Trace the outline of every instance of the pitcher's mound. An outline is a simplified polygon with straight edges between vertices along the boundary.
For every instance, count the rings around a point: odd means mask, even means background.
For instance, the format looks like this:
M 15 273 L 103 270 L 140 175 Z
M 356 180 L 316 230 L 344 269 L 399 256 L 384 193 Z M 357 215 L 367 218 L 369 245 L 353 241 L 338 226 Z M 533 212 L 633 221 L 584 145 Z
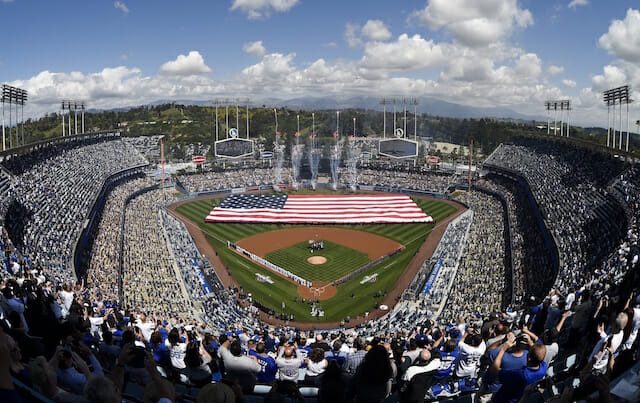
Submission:
M 319 256 L 312 256 L 307 259 L 307 262 L 313 265 L 319 265 L 323 264 L 327 262 L 327 260 L 325 257 Z

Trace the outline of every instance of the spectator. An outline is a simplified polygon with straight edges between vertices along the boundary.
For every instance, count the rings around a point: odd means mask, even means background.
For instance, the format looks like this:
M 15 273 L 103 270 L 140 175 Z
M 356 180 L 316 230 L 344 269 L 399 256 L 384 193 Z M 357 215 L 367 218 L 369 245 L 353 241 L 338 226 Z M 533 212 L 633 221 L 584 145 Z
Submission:
M 289 381 L 297 384 L 299 373 L 298 368 L 304 363 L 302 358 L 297 357 L 296 349 L 288 345 L 279 347 L 278 359 L 277 357 L 276 362 L 278 369 L 278 379 L 281 381 Z
M 495 394 L 492 401 L 497 403 L 504 402 L 517 402 L 523 394 L 526 387 L 542 379 L 545 375 L 547 370 L 547 366 L 544 360 L 546 349 L 544 345 L 537 344 L 531 347 L 528 352 L 526 366 L 515 369 L 502 369 L 503 359 L 506 352 L 516 344 L 516 337 L 511 333 L 507 335 L 507 339 L 503 345 L 499 350 L 491 366 L 489 371 L 498 378 L 502 386 Z
M 390 358 L 390 346 L 386 347 L 378 344 L 371 347 L 365 356 L 353 379 L 353 392 L 356 403 L 365 403 L 382 402 L 391 392 L 392 380 L 396 375 L 395 364 Z
M 321 377 L 328 365 L 328 361 L 325 358 L 325 354 L 321 348 L 315 348 L 311 350 L 308 358 L 304 360 L 306 368 L 305 378 L 304 382 L 308 385 L 318 385 Z M 334 361 L 338 362 L 337 360 Z

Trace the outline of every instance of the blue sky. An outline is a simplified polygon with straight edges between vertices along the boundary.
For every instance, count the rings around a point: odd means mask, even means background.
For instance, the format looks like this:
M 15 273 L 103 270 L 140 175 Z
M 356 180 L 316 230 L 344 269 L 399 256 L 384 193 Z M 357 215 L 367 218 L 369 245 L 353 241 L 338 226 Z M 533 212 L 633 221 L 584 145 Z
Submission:
M 70 1 L 0 0 L 0 13 L 5 34 L 0 49 L 0 81 L 22 86 L 31 92 L 30 115 L 56 111 L 57 100 L 64 98 L 82 99 L 97 107 L 112 107 L 144 103 L 160 99 L 210 99 L 236 93 L 257 98 L 332 95 L 429 95 L 449 101 L 479 106 L 506 106 L 524 113 L 540 115 L 542 100 L 570 97 L 576 107 L 576 118 L 586 124 L 597 123 L 603 111 L 597 94 L 609 86 L 624 84 L 640 85 L 640 1 L 552 0 L 510 0 L 346 1 L 280 0 L 154 1 Z

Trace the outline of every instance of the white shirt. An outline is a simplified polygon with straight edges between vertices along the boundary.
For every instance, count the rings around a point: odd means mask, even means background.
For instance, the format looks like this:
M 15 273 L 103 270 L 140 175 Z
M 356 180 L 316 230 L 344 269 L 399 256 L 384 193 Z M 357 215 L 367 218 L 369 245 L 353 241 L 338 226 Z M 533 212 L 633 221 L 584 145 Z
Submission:
M 632 329 L 629 337 L 622 347 L 624 350 L 631 349 L 632 346 L 637 337 L 638 333 L 640 329 L 640 308 L 633 308 L 634 313 L 633 314 L 633 320 Z
M 150 340 L 151 333 L 154 331 L 156 324 L 153 322 L 142 322 L 139 318 L 136 322 L 136 325 L 140 330 L 146 342 Z
M 327 367 L 328 363 L 326 359 L 324 359 L 319 362 L 317 362 L 309 361 L 307 365 L 306 375 L 309 376 L 317 376 L 323 373 Z
M 459 377 L 476 377 L 479 366 L 480 359 L 486 350 L 486 345 L 484 339 L 479 346 L 475 347 L 469 345 L 460 340 L 458 346 L 460 351 L 458 364 L 456 370 L 456 375 Z
M 545 345 L 546 349 L 546 351 L 544 361 L 548 364 L 549 364 L 554 360 L 557 355 L 559 350 L 559 345 L 555 342 L 554 342 L 550 345 Z
M 66 311 L 68 312 L 73 301 L 74 297 L 74 293 L 63 290 L 61 292 L 60 290 L 60 295 L 63 301 L 63 305 L 64 305 Z
M 172 366 L 177 369 L 184 369 L 186 366 L 184 360 L 186 353 L 186 347 L 187 347 L 186 343 L 178 343 L 175 345 L 171 345 L 167 340 L 166 344 L 169 350 L 170 358 Z
M 90 331 L 92 335 L 96 333 L 97 333 L 101 334 L 101 330 L 100 326 L 104 323 L 104 321 L 103 317 L 90 317 L 89 319 L 91 326 L 91 327 Z
M 403 380 L 408 382 L 416 375 L 422 373 L 434 371 L 439 369 L 442 361 L 438 358 L 434 358 L 436 359 L 431 360 L 428 364 L 423 366 L 419 365 L 413 365 L 408 368 L 403 376 Z

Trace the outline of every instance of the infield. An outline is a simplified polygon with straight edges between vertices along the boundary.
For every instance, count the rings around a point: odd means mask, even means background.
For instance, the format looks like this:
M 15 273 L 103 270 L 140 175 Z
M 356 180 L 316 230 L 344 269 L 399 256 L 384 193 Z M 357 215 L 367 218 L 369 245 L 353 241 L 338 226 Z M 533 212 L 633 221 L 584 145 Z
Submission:
M 267 260 L 307 280 L 313 281 L 328 282 L 334 281 L 355 270 L 369 262 L 368 255 L 350 248 L 327 241 L 324 241 L 325 249 L 317 252 L 327 261 L 320 267 L 316 264 L 308 263 L 307 259 L 310 255 L 309 249 L 306 242 L 299 243 L 295 245 L 269 253 L 265 256 Z

